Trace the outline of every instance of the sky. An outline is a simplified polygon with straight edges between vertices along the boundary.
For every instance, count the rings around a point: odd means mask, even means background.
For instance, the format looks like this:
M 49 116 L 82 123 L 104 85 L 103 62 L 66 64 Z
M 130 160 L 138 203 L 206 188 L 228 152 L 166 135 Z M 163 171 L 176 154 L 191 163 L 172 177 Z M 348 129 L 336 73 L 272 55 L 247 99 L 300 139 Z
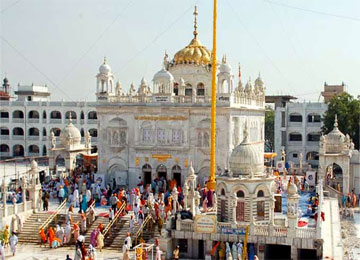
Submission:
M 193 10 L 195 3 L 198 7 L 198 27 L 199 39 L 208 49 L 212 49 L 212 13 L 213 9 L 212 0 L 38 0 L 1 0 L 0 77 L 7 76 L 12 87 L 16 88 L 17 84 L 26 85 L 32 84 L 49 86 L 52 100 L 95 100 L 96 82 L 95 77 L 105 55 L 115 77 L 127 90 L 132 82 L 138 87 L 143 76 L 150 83 L 153 76 L 161 68 L 165 49 L 172 58 L 176 52 L 186 46 L 193 37 Z M 289 94 L 299 97 L 299 101 L 318 101 L 325 81 L 329 84 L 340 84 L 344 82 L 349 93 L 356 96 L 360 94 L 360 47 L 360 1 L 356 0 L 218 0 L 218 60 L 226 53 L 228 63 L 232 66 L 236 81 L 238 64 L 241 63 L 243 83 L 250 78 L 254 80 L 260 72 L 266 86 L 266 95 Z

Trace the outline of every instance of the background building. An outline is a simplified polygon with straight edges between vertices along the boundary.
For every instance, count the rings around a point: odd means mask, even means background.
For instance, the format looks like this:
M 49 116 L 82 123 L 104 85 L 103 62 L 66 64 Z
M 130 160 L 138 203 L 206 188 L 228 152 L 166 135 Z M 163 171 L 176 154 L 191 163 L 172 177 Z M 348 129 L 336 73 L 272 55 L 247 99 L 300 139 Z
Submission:
M 20 156 L 44 156 L 48 155 L 50 144 L 50 134 L 52 130 L 56 136 L 60 136 L 61 130 L 67 125 L 71 114 L 73 124 L 80 130 L 82 139 L 88 130 L 93 139 L 91 140 L 93 151 L 97 151 L 97 123 L 96 102 L 50 101 L 50 93 L 47 86 L 37 86 L 33 85 L 27 86 L 19 86 L 16 92 L 17 96 L 17 100 L 0 100 L 0 158 L 4 158 Z M 4 84 L 8 85 L 8 81 L 4 79 Z M 3 88 L 3 92 L 7 91 Z

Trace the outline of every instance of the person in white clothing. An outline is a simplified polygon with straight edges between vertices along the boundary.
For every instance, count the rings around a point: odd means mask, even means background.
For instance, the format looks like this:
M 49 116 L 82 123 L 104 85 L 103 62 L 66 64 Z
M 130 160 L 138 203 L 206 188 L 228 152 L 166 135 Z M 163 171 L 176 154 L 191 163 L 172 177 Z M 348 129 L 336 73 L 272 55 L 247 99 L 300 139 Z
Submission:
M 135 221 L 133 215 L 131 215 L 129 225 L 129 233 L 132 234 L 133 233 L 133 229 L 135 225 Z
M 130 250 L 132 246 L 132 242 L 131 237 L 129 232 L 127 232 L 127 236 L 126 236 L 124 244 L 126 241 L 127 245 L 127 248 Z
M 13 256 L 15 256 L 17 243 L 18 243 L 18 239 L 14 232 L 13 232 L 11 237 L 10 238 L 10 247 L 13 254 Z
M 4 247 L 1 241 L 0 243 L 0 256 L 1 260 L 5 260 L 5 254 Z
M 73 203 L 74 207 L 79 207 L 79 193 L 78 189 L 75 189 L 73 195 Z

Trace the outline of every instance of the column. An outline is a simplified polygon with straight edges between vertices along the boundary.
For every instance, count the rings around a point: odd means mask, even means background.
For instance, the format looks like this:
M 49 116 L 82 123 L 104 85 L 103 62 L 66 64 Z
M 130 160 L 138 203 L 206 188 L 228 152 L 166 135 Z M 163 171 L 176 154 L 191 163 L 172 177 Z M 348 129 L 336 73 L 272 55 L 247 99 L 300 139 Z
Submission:
M 4 217 L 6 217 L 8 214 L 8 210 L 6 200 L 6 182 L 4 177 L 2 188 L 3 198 Z
M 234 194 L 231 198 L 231 202 L 230 202 L 232 213 L 232 223 L 236 224 L 236 213 L 237 199 L 235 195 Z
M 297 260 L 298 258 L 298 254 L 297 247 L 293 246 L 291 246 L 291 259 L 293 260 Z
M 23 205 L 23 209 L 25 213 L 27 211 L 26 194 L 26 180 L 24 176 L 23 178 L 22 193 L 23 202 L 22 200 Z

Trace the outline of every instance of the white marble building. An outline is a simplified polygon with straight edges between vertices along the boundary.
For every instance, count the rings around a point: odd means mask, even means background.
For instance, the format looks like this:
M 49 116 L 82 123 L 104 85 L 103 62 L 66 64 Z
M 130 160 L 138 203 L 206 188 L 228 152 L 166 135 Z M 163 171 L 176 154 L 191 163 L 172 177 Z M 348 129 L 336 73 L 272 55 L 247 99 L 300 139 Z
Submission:
M 25 86 L 19 85 L 16 92 L 17 100 L 0 100 L 0 157 L 5 158 L 27 156 L 45 156 L 49 155 L 50 148 L 50 134 L 52 130 L 56 136 L 60 136 L 62 130 L 68 123 L 69 118 L 71 113 L 73 123 L 80 131 L 83 140 L 86 132 L 90 132 L 92 146 L 94 153 L 97 149 L 97 123 L 96 102 L 74 101 L 50 101 L 50 93 L 47 86 L 41 86 L 31 85 Z
M 99 121 L 99 137 L 98 141 L 99 151 L 99 173 L 105 174 L 108 181 L 115 179 L 118 185 L 128 185 L 132 187 L 142 180 L 147 184 L 160 175 L 170 179 L 175 179 L 183 184 L 191 160 L 199 178 L 199 182 L 204 183 L 209 173 L 210 135 L 211 81 L 211 51 L 202 45 L 199 39 L 195 20 L 194 36 L 190 43 L 183 49 L 177 52 L 171 60 L 165 52 L 162 68 L 153 77 L 152 86 L 142 79 L 138 87 L 132 84 L 128 93 L 124 93 L 120 82 L 114 83 L 114 76 L 109 65 L 106 61 L 100 66 L 97 76 L 97 110 Z M 216 154 L 218 171 L 222 171 L 227 167 L 230 154 L 234 147 L 243 139 L 242 134 L 246 121 L 249 127 L 249 137 L 252 142 L 264 143 L 264 83 L 259 76 L 252 85 L 249 79 L 244 88 L 240 79 L 236 87 L 232 70 L 225 57 L 218 63 L 217 72 L 218 89 L 217 94 L 217 147 Z

